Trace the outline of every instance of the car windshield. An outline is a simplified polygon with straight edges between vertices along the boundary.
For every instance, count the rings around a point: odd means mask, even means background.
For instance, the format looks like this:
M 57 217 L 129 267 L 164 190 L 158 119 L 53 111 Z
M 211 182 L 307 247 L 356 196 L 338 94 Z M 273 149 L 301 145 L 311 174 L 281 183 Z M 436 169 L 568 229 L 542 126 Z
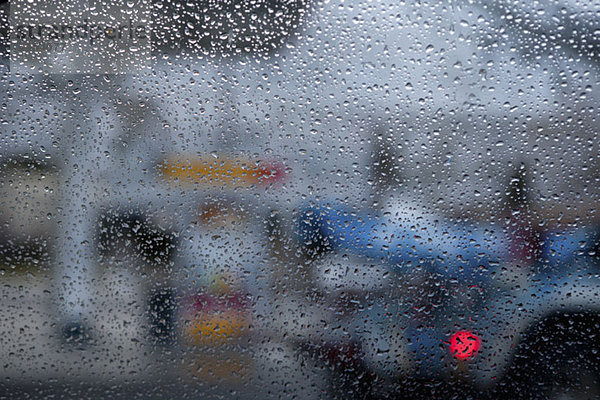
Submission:
M 597 211 L 600 176 L 597 105 L 600 100 L 600 2 L 567 0 L 539 1 L 229 0 L 0 0 L 0 275 L 1 282 L 0 398 L 278 399 L 497 398 L 600 398 L 600 216 Z

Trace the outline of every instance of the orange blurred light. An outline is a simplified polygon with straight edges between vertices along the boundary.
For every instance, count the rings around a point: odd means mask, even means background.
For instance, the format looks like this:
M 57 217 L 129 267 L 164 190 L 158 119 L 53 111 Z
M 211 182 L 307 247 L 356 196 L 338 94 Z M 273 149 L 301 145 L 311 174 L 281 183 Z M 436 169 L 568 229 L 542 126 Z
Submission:
M 203 314 L 197 315 L 185 331 L 187 341 L 197 345 L 215 345 L 225 343 L 232 339 L 238 338 L 244 335 L 248 330 L 250 326 L 249 320 L 243 313 L 230 311 L 221 313 Z
M 284 167 L 281 162 L 254 161 L 239 159 L 224 159 L 185 157 L 173 157 L 161 165 L 162 176 L 169 181 L 181 184 L 196 184 L 212 186 L 245 186 L 257 184 L 268 184 L 281 181 L 285 174 Z

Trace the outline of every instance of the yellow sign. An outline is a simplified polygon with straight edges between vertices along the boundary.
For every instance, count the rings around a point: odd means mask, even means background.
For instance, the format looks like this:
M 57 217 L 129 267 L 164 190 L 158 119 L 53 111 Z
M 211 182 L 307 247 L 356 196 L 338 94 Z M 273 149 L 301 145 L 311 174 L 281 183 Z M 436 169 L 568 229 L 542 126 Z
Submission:
M 250 323 L 247 318 L 242 312 L 230 311 L 225 312 L 201 313 L 194 318 L 186 328 L 185 336 L 190 343 L 196 345 L 216 345 L 223 344 L 230 340 L 238 338 L 248 333 Z
M 285 173 L 283 165 L 277 162 L 243 160 L 237 159 L 203 158 L 191 157 L 187 158 L 177 157 L 169 159 L 160 166 L 162 176 L 171 183 L 190 185 L 232 186 L 234 187 L 273 183 L 282 179 Z

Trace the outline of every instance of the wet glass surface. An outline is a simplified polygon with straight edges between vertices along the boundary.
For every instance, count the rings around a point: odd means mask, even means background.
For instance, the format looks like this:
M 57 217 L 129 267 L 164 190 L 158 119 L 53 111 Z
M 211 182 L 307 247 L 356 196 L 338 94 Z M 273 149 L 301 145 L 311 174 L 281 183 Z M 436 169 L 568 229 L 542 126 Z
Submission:
M 599 398 L 600 306 L 598 120 L 600 3 L 563 0 L 535 2 L 277 0 L 169 1 L 19 0 L 1 3 L 0 126 L 0 338 L 1 366 L 0 398 L 280 399 L 491 398 Z

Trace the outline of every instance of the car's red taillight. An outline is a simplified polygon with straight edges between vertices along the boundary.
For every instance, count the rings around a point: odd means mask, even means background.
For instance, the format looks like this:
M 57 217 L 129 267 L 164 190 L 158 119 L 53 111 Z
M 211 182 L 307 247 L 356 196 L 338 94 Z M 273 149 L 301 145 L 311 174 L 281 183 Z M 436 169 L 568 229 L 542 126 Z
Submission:
M 452 355 L 458 359 L 463 360 L 470 359 L 474 357 L 480 348 L 481 344 L 480 338 L 471 332 L 467 331 L 459 331 L 454 334 L 450 339 L 450 351 Z

